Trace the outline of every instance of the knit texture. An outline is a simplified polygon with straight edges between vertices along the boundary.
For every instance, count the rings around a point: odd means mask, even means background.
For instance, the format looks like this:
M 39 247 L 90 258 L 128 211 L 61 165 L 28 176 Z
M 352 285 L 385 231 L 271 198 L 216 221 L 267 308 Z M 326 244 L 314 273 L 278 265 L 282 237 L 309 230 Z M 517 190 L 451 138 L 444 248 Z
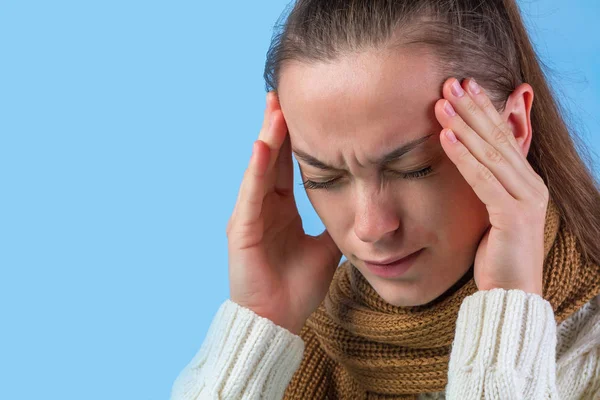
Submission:
M 298 368 L 304 349 L 304 345 L 300 337 L 249 310 L 227 299 L 220 308 L 207 333 L 206 339 L 198 352 L 178 376 L 172 388 L 171 399 L 257 399 L 262 398 L 281 399 L 284 391 L 294 372 Z
M 433 384 L 429 392 L 411 393 L 378 393 L 367 390 L 364 385 L 372 381 L 384 387 L 390 380 L 400 391 L 404 386 L 388 371 L 411 355 L 421 356 L 410 361 L 415 374 L 408 367 L 402 379 L 413 379 L 418 382 L 443 380 L 434 367 L 444 366 L 445 354 L 439 355 L 438 343 L 447 340 L 446 321 L 442 318 L 437 320 L 423 307 L 408 308 L 422 321 L 407 327 L 408 334 L 398 335 L 401 345 L 389 340 L 390 334 L 402 334 L 405 330 L 394 330 L 393 320 L 382 330 L 383 314 L 403 315 L 372 294 L 359 275 L 350 275 L 345 287 L 356 291 L 362 304 L 355 329 L 348 325 L 350 332 L 369 332 L 380 341 L 348 338 L 335 322 L 328 321 L 332 341 L 347 341 L 337 359 L 324 350 L 330 340 L 324 340 L 307 323 L 298 336 L 228 299 L 221 305 L 198 352 L 176 378 L 171 393 L 171 400 L 217 399 L 221 400 L 294 398 L 303 399 L 386 399 L 417 398 L 423 400 L 458 399 L 462 400 L 551 399 L 569 400 L 600 399 L 600 295 L 579 306 L 591 293 L 598 293 L 598 266 L 582 266 L 572 235 L 548 218 L 545 239 L 544 296 L 513 290 L 498 289 L 474 292 L 465 296 L 458 308 L 447 365 L 446 387 L 439 390 Z M 472 278 L 469 273 L 433 304 L 440 307 L 461 294 Z M 337 315 L 339 321 L 351 321 L 357 304 L 338 297 L 348 313 L 345 320 Z M 356 367 L 371 373 L 364 373 L 365 381 L 355 379 Z M 337 280 L 329 295 L 337 293 L 340 286 Z M 429 341 L 419 339 L 419 332 L 429 335 Z
M 354 266 L 346 260 L 336 271 L 328 294 L 318 309 L 312 314 L 300 333 L 306 347 L 302 361 L 285 392 L 284 399 L 416 399 L 420 393 L 443 393 L 448 385 L 449 361 L 461 306 L 468 297 L 467 303 L 480 300 L 473 276 L 473 265 L 468 274 L 442 296 L 427 305 L 411 307 L 396 307 L 384 301 Z M 584 263 L 574 235 L 561 222 L 557 207 L 550 200 L 547 211 L 544 238 L 543 299 L 547 305 L 546 309 L 529 298 L 521 298 L 519 311 L 510 308 L 515 296 L 524 296 L 524 291 L 503 300 L 490 299 L 499 303 L 492 309 L 498 314 L 490 317 L 484 325 L 466 325 L 466 330 L 489 325 L 494 341 L 501 334 L 499 318 L 509 318 L 512 311 L 520 313 L 517 319 L 519 326 L 540 329 L 534 340 L 552 340 L 556 326 L 600 293 L 600 268 L 596 264 Z M 498 365 L 491 355 L 472 367 L 470 377 L 475 379 L 474 387 L 464 390 L 483 390 L 485 383 L 477 384 L 477 372 L 482 379 L 508 380 L 514 386 L 514 379 L 490 375 L 489 364 Z M 520 355 L 518 346 L 526 347 L 529 342 L 525 339 L 514 343 L 515 349 L 510 362 L 517 362 Z M 478 336 L 483 341 L 473 346 L 489 345 L 484 333 L 470 335 L 463 332 L 466 341 Z M 510 390 L 500 384 L 487 386 L 495 390 Z M 551 375 L 541 379 L 555 379 L 555 370 L 544 372 Z M 480 303 L 473 309 L 492 311 Z M 504 338 L 503 346 L 509 346 L 513 338 Z M 489 394 L 489 398 L 504 398 Z M 552 366 L 555 354 L 552 348 Z M 536 373 L 532 370 L 525 373 Z
M 445 392 L 424 393 L 417 397 L 421 400 L 459 399 L 464 400 L 493 399 L 504 400 L 512 397 L 503 394 L 520 394 L 512 398 L 533 400 L 544 399 L 577 400 L 600 399 L 600 295 L 584 305 L 556 328 L 556 341 L 551 336 L 553 318 L 549 317 L 550 304 L 537 294 L 511 294 L 500 289 L 490 291 L 481 291 L 467 297 L 461 306 L 456 325 L 455 341 L 450 357 L 447 388 Z M 251 311 L 227 299 L 216 313 L 205 340 L 197 354 L 179 374 L 172 387 L 171 400 L 279 400 L 303 358 L 304 346 L 300 337 Z M 313 382 L 305 380 L 305 399 L 322 398 L 329 381 L 325 375 L 323 380 Z M 529 318 L 527 309 L 541 310 L 541 319 Z M 313 352 L 315 365 L 326 365 L 327 361 L 318 358 L 320 353 Z M 521 311 L 504 319 L 503 314 L 515 308 Z M 336 394 L 332 393 L 326 398 L 337 399 Z M 359 391 L 352 398 L 361 399 Z M 552 379 L 554 370 L 557 378 Z M 504 387 L 504 393 L 497 389 Z M 524 393 L 537 393 L 530 396 Z M 503 370 L 503 374 L 494 373 Z
M 482 291 L 467 297 L 461 305 L 449 365 L 449 372 L 454 378 L 448 382 L 446 390 L 451 399 L 479 399 L 483 398 L 504 399 L 558 399 L 555 365 L 556 329 L 552 308 L 549 302 L 540 299 L 538 295 L 515 290 L 494 289 L 488 292 Z

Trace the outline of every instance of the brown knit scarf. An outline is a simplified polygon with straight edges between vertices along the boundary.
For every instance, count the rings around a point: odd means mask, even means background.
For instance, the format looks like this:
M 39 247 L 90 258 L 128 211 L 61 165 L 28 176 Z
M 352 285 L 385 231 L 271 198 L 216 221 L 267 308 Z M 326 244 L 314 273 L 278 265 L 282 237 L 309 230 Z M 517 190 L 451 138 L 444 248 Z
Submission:
M 351 263 L 345 260 L 337 269 L 326 298 L 305 324 L 300 334 L 305 343 L 305 353 L 302 361 L 285 392 L 284 399 L 415 399 L 419 393 L 443 392 L 447 384 L 448 362 L 460 305 L 464 298 L 478 291 L 473 276 L 473 265 L 465 276 L 444 294 L 426 305 L 410 307 L 397 307 L 385 302 Z M 584 263 L 574 235 L 562 224 L 555 204 L 550 200 L 546 217 L 544 252 L 543 297 L 552 304 L 557 325 L 600 292 L 600 268 L 597 264 Z

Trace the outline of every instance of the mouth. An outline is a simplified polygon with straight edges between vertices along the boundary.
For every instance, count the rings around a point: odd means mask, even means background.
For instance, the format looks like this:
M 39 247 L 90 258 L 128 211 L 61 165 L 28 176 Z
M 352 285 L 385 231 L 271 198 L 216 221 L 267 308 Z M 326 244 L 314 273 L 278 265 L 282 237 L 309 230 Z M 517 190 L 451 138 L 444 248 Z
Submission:
M 423 252 L 424 248 L 403 257 L 397 257 L 380 261 L 371 261 L 363 260 L 366 267 L 375 275 L 385 278 L 390 278 L 399 277 L 409 270 L 421 253 Z

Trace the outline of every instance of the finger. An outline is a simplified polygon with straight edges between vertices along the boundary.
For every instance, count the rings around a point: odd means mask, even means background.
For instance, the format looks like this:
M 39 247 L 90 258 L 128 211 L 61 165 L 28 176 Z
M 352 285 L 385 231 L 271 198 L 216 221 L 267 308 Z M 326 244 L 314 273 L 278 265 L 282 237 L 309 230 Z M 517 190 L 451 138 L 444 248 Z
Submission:
M 531 198 L 532 194 L 536 192 L 533 188 L 532 183 L 525 178 L 530 175 L 515 159 L 519 156 L 505 139 L 503 145 L 494 146 L 484 137 L 474 130 L 452 106 L 451 102 L 445 99 L 441 99 L 436 103 L 435 110 L 436 116 L 444 128 L 450 128 L 469 151 L 477 160 L 488 168 L 514 198 L 522 200 Z M 460 102 L 466 102 L 468 99 L 461 98 Z M 477 107 L 472 101 L 468 100 L 473 106 Z M 465 104 L 461 104 L 464 112 Z M 463 97 L 469 97 L 465 93 Z
M 264 142 L 258 140 L 254 143 L 252 156 L 242 182 L 234 214 L 235 224 L 248 225 L 255 223 L 260 218 L 265 192 L 265 175 L 267 168 L 270 155 L 270 149 Z
M 274 140 L 270 133 L 270 128 L 273 122 L 276 113 L 280 108 L 277 96 L 274 91 L 267 92 L 267 103 L 264 116 L 263 125 L 259 134 L 259 139 L 266 143 L 273 150 L 277 145 Z
M 507 191 L 503 185 L 488 168 L 479 161 L 459 139 L 454 143 L 447 137 L 447 132 L 456 133 L 451 129 L 445 128 L 441 131 L 440 138 L 441 144 L 448 156 L 456 166 L 464 178 L 484 204 L 489 207 L 494 208 L 507 209 L 504 207 L 512 207 L 510 203 L 516 201 Z
M 463 85 L 470 95 L 473 100 L 490 120 L 501 129 L 510 133 L 511 130 L 507 123 L 499 113 L 489 97 L 485 92 L 483 88 L 480 87 L 474 79 L 468 79 L 466 83 L 463 81 Z M 508 140 L 513 147 L 521 156 L 520 158 L 523 164 L 535 181 L 543 183 L 543 179 L 537 174 L 527 159 L 527 155 L 522 153 L 522 151 L 513 134 L 508 134 Z
M 267 134 L 271 123 L 271 115 L 273 111 L 277 108 L 276 95 L 274 91 L 269 91 L 266 95 L 266 106 L 264 111 L 263 122 L 261 128 L 259 132 L 259 140 L 266 141 L 265 135 Z
M 283 116 L 280 110 L 275 110 L 272 115 L 272 122 L 269 130 L 269 134 L 264 136 L 271 142 L 270 149 L 270 157 L 266 173 L 265 193 L 270 192 L 275 190 L 279 166 L 277 161 L 279 157 L 281 147 L 287 134 L 287 128 L 283 120 Z
M 518 144 L 511 129 L 494 107 L 486 93 L 482 89 L 473 79 L 465 79 L 462 85 L 455 86 L 459 82 L 452 77 L 444 84 L 444 92 L 455 108 L 465 121 L 481 136 L 504 155 L 531 186 L 536 187 L 541 179 L 535 172 Z M 464 90 L 463 96 L 454 95 L 459 88 Z
M 277 110 L 278 104 L 276 97 L 275 92 L 271 91 L 266 94 L 266 107 L 264 113 L 263 123 L 259 135 L 259 140 L 264 143 L 268 143 L 271 142 L 271 145 L 266 144 L 269 149 L 273 146 L 277 148 L 278 144 L 277 141 L 282 139 L 273 138 L 271 135 L 270 129 L 274 115 L 273 112 Z M 242 194 L 242 190 L 240 188 L 232 214 L 230 221 L 235 219 L 238 208 Z M 268 171 L 274 163 L 269 157 L 266 171 Z M 246 177 L 245 173 L 242 183 L 242 185 Z M 271 156 L 273 152 L 269 151 L 269 156 Z M 253 146 L 253 153 L 254 155 L 254 150 L 255 142 Z M 269 181 L 269 177 L 267 177 L 267 182 Z M 265 192 L 267 185 L 265 185 Z M 249 167 L 246 171 L 248 172 Z M 272 177 L 270 180 L 273 181 Z
M 454 110 L 449 102 L 445 99 L 439 99 L 435 106 L 435 113 L 437 118 L 443 127 L 451 129 L 460 142 L 459 147 L 465 147 L 469 154 L 478 163 L 468 162 L 465 166 L 472 165 L 477 168 L 481 168 L 476 164 L 481 164 L 485 169 L 490 171 L 499 182 L 501 182 L 503 189 L 516 199 L 530 198 L 532 190 L 530 186 L 516 170 L 504 157 L 499 151 L 492 146 L 476 133 L 471 128 Z
M 236 218 L 235 217 L 238 207 L 238 205 L 242 196 L 242 185 L 243 185 L 249 171 L 252 162 L 255 155 L 255 148 L 257 144 L 257 141 L 253 142 L 253 143 L 251 156 L 246 169 L 242 178 L 242 180 L 240 184 L 240 188 L 238 189 L 238 193 L 230 221 L 231 224 L 231 221 Z
M 489 122 L 486 126 L 482 126 L 482 128 L 487 128 L 495 126 L 499 127 L 504 132 L 510 132 L 510 128 L 507 123 L 496 109 L 491 100 L 483 88 L 472 78 L 463 79 L 462 87 L 469 95 L 471 99 L 479 108 L 482 113 L 489 118 Z M 520 149 L 513 135 L 509 135 L 509 140 L 516 150 L 520 153 Z
M 268 134 L 265 135 L 265 137 L 268 141 L 269 146 L 271 150 L 271 156 L 268 168 L 268 173 L 273 170 L 274 166 L 277 161 L 281 147 L 284 142 L 287 135 L 287 127 L 284 120 L 282 112 L 279 110 L 274 110 L 272 114 L 272 120 L 270 128 Z M 273 179 L 273 185 L 274 183 L 274 177 Z
M 463 87 L 469 94 L 474 103 L 478 105 L 482 112 L 490 119 L 491 123 L 498 127 L 505 132 L 511 133 L 511 130 L 507 123 L 500 114 L 483 88 L 472 78 L 468 78 L 463 81 Z M 521 156 L 521 160 L 526 167 L 532 174 L 537 175 L 528 161 L 526 155 L 522 153 L 522 150 L 518 144 L 513 134 L 508 134 L 508 140 L 513 147 Z
M 291 147 L 291 142 L 289 134 L 286 133 L 284 141 L 280 149 L 277 161 L 277 165 L 275 189 L 278 192 L 282 194 L 293 194 L 293 163 Z
M 273 190 L 276 183 L 276 164 L 280 149 L 285 139 L 287 132 L 287 130 L 281 109 L 279 107 L 279 103 L 277 97 L 274 92 L 269 92 L 268 103 L 268 108 L 270 111 L 268 129 L 261 131 L 261 140 L 267 144 L 271 150 L 266 175 L 265 193 Z
M 506 124 L 502 123 L 502 119 L 499 115 L 495 118 L 495 122 L 485 113 L 472 98 L 469 92 L 464 90 L 459 81 L 454 78 L 450 78 L 445 82 L 443 90 L 444 97 L 449 101 L 460 116 L 476 133 L 493 146 L 509 161 L 516 167 L 523 164 L 523 157 L 521 152 L 511 144 L 511 141 L 516 143 L 514 136 Z M 487 97 L 485 94 L 480 92 L 479 97 Z

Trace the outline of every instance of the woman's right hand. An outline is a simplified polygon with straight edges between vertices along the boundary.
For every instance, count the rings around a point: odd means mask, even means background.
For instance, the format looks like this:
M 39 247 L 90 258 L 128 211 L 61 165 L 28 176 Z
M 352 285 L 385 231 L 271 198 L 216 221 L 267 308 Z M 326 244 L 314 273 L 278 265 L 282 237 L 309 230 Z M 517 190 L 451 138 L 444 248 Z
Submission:
M 304 231 L 301 218 L 298 212 L 293 191 L 293 168 L 291 144 L 286 123 L 275 92 L 269 92 L 262 126 L 258 140 L 254 142 L 253 153 L 243 178 L 235 207 L 227 226 L 229 265 L 230 299 L 298 335 L 307 318 L 319 307 L 327 293 L 342 254 L 326 230 L 317 237 L 307 235 Z

